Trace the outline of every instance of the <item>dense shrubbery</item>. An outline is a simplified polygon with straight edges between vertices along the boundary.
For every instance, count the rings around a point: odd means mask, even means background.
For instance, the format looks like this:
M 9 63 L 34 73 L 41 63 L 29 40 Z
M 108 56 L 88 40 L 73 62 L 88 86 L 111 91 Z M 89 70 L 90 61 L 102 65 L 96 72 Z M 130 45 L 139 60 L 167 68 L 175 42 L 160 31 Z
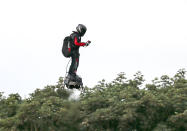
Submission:
M 145 85 L 145 87 L 140 89 L 144 81 L 143 76 L 140 72 L 136 73 L 133 79 L 126 79 L 124 73 L 120 73 L 116 79 L 110 83 L 107 83 L 103 80 L 93 88 L 89 88 L 85 87 L 85 89 L 81 94 L 78 100 L 69 99 L 72 92 L 64 88 L 63 79 L 60 77 L 58 84 L 53 86 L 47 86 L 43 89 L 38 89 L 26 99 L 22 99 L 19 94 L 12 94 L 5 98 L 1 92 L 0 95 L 0 131 L 105 131 L 152 131 L 183 131 L 187 130 L 187 80 L 185 77 L 185 70 L 179 70 L 175 76 L 172 79 L 165 75 L 158 79 L 156 79 L 150 84 Z

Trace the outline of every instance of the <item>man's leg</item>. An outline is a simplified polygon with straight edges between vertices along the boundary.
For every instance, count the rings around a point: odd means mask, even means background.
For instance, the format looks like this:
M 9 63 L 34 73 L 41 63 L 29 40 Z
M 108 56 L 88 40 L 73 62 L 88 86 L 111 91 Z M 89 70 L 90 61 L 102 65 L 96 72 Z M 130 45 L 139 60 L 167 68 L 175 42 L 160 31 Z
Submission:
M 75 79 L 77 70 L 79 63 L 79 53 L 75 52 L 73 52 L 71 57 L 72 59 L 71 65 L 69 70 L 69 74 L 73 77 L 74 77 Z

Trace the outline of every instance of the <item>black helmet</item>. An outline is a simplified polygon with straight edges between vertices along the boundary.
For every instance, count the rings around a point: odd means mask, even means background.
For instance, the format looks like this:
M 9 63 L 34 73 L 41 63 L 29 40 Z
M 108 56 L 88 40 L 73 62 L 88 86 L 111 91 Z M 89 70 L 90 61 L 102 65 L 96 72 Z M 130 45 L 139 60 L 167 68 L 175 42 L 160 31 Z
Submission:
M 85 36 L 84 35 L 87 30 L 86 26 L 82 24 L 79 24 L 76 28 L 76 29 L 81 36 Z

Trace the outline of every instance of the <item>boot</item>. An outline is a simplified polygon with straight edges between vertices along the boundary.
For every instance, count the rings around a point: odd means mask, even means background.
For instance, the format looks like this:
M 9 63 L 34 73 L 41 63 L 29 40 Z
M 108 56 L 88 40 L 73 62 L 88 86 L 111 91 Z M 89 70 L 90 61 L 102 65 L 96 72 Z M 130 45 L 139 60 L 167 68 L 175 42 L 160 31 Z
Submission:
M 76 75 L 76 77 L 75 77 L 77 82 L 82 82 L 82 78 L 80 76 Z
M 76 74 L 68 74 L 69 80 L 70 81 L 76 82 Z

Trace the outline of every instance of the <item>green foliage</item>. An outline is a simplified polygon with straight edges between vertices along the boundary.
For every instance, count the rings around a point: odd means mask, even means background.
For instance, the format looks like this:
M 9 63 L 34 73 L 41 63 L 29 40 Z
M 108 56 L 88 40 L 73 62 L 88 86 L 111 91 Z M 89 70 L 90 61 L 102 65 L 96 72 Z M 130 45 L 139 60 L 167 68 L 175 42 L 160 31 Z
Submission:
M 3 96 L 3 93 L 0 93 L 0 131 L 89 131 L 151 131 L 149 130 L 158 131 L 183 131 L 187 130 L 187 80 L 185 77 L 186 70 L 180 69 L 172 79 L 166 75 L 161 76 L 160 78 L 156 78 L 150 83 L 145 85 L 145 88 L 142 88 L 144 80 L 143 76 L 140 71 L 135 74 L 133 79 L 127 79 L 122 71 L 112 83 L 106 83 L 105 80 L 100 81 L 94 88 L 89 88 L 87 87 L 82 91 L 79 100 L 73 100 L 69 98 L 72 92 L 64 88 L 62 76 L 56 85 L 47 86 L 43 89 L 36 89 L 34 93 L 30 94 L 30 97 L 22 100 L 19 94 L 10 94 L 7 98 Z

